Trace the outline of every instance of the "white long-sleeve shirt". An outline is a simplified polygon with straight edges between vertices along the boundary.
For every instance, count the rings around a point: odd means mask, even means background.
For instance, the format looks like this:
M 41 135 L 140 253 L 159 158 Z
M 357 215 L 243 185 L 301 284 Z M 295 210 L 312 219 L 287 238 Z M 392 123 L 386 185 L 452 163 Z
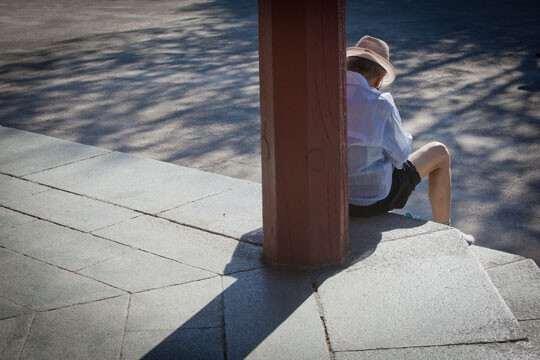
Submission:
M 347 71 L 348 165 L 349 195 L 349 203 L 354 205 L 367 206 L 385 198 L 389 194 L 392 183 L 392 174 L 394 167 L 400 169 L 408 158 L 411 150 L 412 136 L 404 131 L 401 126 L 401 118 L 390 93 L 382 93 L 376 89 L 369 86 L 367 80 L 361 75 L 355 72 Z

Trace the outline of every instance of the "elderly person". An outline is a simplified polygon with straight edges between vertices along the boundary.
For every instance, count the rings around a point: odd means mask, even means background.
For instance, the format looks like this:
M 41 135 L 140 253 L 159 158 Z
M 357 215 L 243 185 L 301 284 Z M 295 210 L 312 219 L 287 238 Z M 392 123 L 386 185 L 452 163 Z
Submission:
M 365 36 L 353 47 L 347 48 L 347 104 L 348 126 L 349 202 L 350 215 L 355 216 L 372 216 L 392 210 L 403 208 L 412 192 L 422 179 L 428 176 L 428 192 L 434 221 L 449 225 L 451 217 L 451 186 L 450 155 L 446 145 L 433 141 L 411 154 L 412 136 L 403 130 L 400 116 L 391 94 L 379 92 L 380 86 L 392 84 L 397 74 L 389 60 L 389 47 L 384 41 L 370 36 Z M 470 244 L 474 243 L 474 237 L 460 232 L 462 238 Z

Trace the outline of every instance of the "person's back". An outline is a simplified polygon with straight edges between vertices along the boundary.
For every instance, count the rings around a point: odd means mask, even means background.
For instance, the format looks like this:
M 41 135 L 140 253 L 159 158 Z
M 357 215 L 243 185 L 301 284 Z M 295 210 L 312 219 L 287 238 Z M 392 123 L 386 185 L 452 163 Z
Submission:
M 396 73 L 389 60 L 389 47 L 384 41 L 365 35 L 354 47 L 347 48 L 347 92 L 349 191 L 349 211 L 352 216 L 371 216 L 404 207 L 411 193 L 424 177 L 429 175 L 428 192 L 433 214 L 434 221 L 450 225 L 451 194 L 450 155 L 445 145 L 437 142 L 427 144 L 411 154 L 412 136 L 403 130 L 399 113 L 392 97 L 389 93 L 382 93 L 378 90 L 383 84 L 388 85 L 395 79 Z M 472 236 L 461 233 L 463 239 L 470 244 L 475 241 Z
M 382 93 L 370 86 L 362 75 L 348 70 L 347 75 L 348 134 L 349 191 L 349 201 L 355 205 L 370 205 L 386 197 L 391 189 L 393 167 L 401 168 L 410 153 L 411 136 L 402 130 L 400 118 L 390 93 Z

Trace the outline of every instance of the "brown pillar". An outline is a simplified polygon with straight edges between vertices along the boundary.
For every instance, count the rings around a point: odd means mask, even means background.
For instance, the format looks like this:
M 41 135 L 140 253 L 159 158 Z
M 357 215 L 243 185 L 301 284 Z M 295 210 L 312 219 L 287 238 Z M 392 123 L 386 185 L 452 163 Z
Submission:
M 345 96 L 345 0 L 259 0 L 259 48 L 261 112 L 264 257 L 267 262 L 298 267 L 316 267 L 320 265 L 339 262 L 348 251 L 348 207 Z

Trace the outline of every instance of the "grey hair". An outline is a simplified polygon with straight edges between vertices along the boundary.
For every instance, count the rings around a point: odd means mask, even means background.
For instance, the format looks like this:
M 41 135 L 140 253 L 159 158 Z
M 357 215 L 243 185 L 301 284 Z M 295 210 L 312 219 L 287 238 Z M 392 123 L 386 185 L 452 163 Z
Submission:
M 380 75 L 385 75 L 386 73 L 383 67 L 376 63 L 368 59 L 360 57 L 355 56 L 351 56 L 347 58 L 347 70 L 348 70 L 360 73 L 369 79 L 374 78 Z

